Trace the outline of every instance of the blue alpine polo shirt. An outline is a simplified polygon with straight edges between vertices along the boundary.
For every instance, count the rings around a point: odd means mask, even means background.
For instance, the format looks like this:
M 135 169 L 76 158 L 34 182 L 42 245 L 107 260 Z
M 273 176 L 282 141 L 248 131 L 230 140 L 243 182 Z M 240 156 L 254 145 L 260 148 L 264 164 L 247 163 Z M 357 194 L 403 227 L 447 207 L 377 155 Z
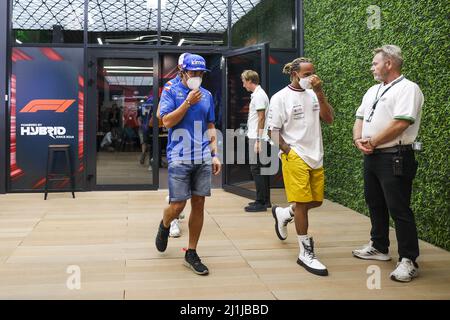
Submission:
M 211 160 L 211 152 L 209 146 L 209 139 L 207 134 L 208 124 L 215 122 L 214 104 L 212 96 L 210 92 L 202 87 L 199 88 L 203 96 L 200 101 L 190 106 L 182 120 L 176 125 L 169 129 L 168 135 L 167 154 L 167 159 L 169 163 L 176 160 L 191 161 L 195 163 L 200 163 Z M 177 109 L 186 99 L 190 91 L 181 81 L 173 85 L 168 88 L 164 88 L 160 102 L 160 115 L 161 119 L 166 115 Z

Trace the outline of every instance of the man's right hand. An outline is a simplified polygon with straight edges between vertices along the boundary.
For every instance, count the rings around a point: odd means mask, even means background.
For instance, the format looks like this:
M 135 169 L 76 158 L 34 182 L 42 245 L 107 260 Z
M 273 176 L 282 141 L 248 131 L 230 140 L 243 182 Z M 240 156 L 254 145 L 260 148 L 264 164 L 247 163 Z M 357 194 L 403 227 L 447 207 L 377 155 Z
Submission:
M 200 101 L 202 97 L 201 91 L 198 89 L 190 91 L 186 99 L 187 100 L 189 101 L 190 105 L 193 105 Z
M 282 147 L 283 154 L 284 152 L 287 156 L 288 155 L 291 149 L 292 148 L 288 145 L 283 148 Z
M 368 148 L 367 145 L 368 139 L 364 139 L 360 138 L 355 140 L 355 144 L 358 149 L 365 154 L 368 155 L 373 153 L 373 149 L 372 148 Z

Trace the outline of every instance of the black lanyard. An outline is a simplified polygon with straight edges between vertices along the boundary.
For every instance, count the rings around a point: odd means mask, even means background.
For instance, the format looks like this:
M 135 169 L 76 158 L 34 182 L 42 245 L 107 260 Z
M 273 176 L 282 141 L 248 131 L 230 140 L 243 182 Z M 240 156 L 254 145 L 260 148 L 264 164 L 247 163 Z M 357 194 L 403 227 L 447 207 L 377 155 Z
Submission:
M 380 97 L 377 98 L 379 92 L 382 86 L 382 84 L 381 83 L 377 91 L 376 98 L 372 106 L 372 108 L 371 112 L 369 116 L 366 120 L 366 122 L 371 122 L 372 119 L 377 105 L 379 101 L 387 91 L 389 91 L 394 85 L 398 83 L 404 79 L 404 76 L 401 76 L 400 78 L 391 83 L 391 85 L 385 90 L 383 92 L 380 96 Z

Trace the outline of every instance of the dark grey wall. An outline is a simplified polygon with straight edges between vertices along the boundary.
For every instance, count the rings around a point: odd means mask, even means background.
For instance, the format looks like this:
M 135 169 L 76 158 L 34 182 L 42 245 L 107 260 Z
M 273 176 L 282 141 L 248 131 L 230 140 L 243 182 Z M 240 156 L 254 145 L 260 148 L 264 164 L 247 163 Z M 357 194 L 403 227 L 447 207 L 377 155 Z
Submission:
M 254 9 L 250 11 L 238 21 L 233 26 L 231 30 L 231 42 L 233 47 L 245 47 L 266 42 L 269 42 L 271 48 L 295 48 L 296 40 L 292 31 L 292 22 L 295 12 L 293 12 L 298 5 L 296 0 L 264 0 L 257 4 Z
M 9 152 L 6 152 L 6 117 L 7 103 L 5 99 L 7 83 L 7 62 L 8 52 L 7 48 L 8 28 L 8 1 L 0 1 L 0 193 L 6 193 L 6 157 Z

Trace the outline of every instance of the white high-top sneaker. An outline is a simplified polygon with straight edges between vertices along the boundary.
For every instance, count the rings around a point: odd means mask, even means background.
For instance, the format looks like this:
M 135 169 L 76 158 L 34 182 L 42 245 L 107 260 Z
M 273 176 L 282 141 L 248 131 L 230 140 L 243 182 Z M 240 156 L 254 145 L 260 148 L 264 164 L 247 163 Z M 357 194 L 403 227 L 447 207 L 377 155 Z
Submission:
M 180 214 L 178 218 L 179 219 L 181 220 L 185 218 L 184 209 Z M 170 197 L 168 196 L 166 196 L 166 200 L 167 204 L 170 204 Z
M 360 249 L 356 249 L 352 251 L 353 256 L 354 256 L 361 259 L 370 260 L 376 260 L 387 261 L 391 260 L 391 257 L 387 254 L 382 253 L 373 247 L 373 243 L 371 240 L 368 244 Z
M 406 258 L 402 258 L 402 260 L 401 261 L 397 263 L 397 267 L 396 268 L 390 275 L 391 280 L 402 282 L 409 282 L 414 278 L 418 276 L 419 270 L 410 259 Z
M 294 220 L 290 213 L 290 207 L 284 208 L 279 207 L 275 205 L 272 208 L 272 214 L 275 220 L 275 230 L 277 235 L 280 240 L 284 240 L 286 239 L 288 234 L 287 231 L 287 225 Z
M 308 271 L 316 275 L 323 276 L 327 276 L 328 272 L 327 268 L 318 260 L 314 253 L 314 243 L 312 237 L 307 238 L 307 239 L 300 242 L 300 253 L 298 258 L 297 263 L 302 266 Z
M 181 235 L 181 231 L 179 225 L 179 219 L 175 219 L 171 222 L 170 227 L 169 237 L 174 237 L 174 238 L 182 236 Z

